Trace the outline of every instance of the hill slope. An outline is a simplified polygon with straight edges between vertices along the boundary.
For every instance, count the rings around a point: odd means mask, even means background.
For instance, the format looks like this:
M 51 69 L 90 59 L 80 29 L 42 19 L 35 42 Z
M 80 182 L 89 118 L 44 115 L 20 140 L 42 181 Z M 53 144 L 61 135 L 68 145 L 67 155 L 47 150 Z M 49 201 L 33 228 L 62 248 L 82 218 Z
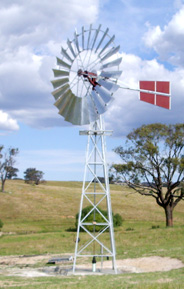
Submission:
M 2 219 L 4 226 L 2 230 L 4 234 L 0 239 L 1 250 L 0 255 L 21 254 L 36 254 L 66 252 L 74 252 L 76 233 L 74 230 L 75 226 L 75 216 L 79 209 L 82 182 L 50 182 L 36 186 L 26 184 L 22 181 L 15 180 L 7 181 L 6 188 L 6 193 L 0 193 L 0 219 Z M 174 221 L 175 227 L 170 229 L 165 229 L 165 220 L 164 211 L 156 204 L 154 199 L 135 194 L 127 188 L 114 185 L 111 185 L 111 190 L 112 208 L 114 213 L 120 213 L 124 220 L 123 226 L 115 229 L 115 235 L 118 258 L 123 256 L 130 257 L 140 257 L 151 254 L 156 255 L 161 251 L 163 256 L 178 257 L 184 260 L 183 244 L 184 238 L 184 202 L 181 202 L 176 208 L 174 212 Z

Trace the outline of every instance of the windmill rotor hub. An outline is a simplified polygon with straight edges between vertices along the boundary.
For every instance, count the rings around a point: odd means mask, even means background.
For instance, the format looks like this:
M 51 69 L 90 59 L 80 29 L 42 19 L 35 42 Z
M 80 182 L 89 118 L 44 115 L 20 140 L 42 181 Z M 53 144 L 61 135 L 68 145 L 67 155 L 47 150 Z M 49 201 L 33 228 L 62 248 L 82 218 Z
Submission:
M 88 80 L 89 82 L 93 87 L 93 89 L 92 87 L 93 91 L 96 86 L 97 85 L 101 86 L 100 85 L 96 80 L 97 78 L 97 74 L 93 72 L 88 72 L 87 70 L 83 71 L 81 70 L 83 69 L 79 69 L 77 73 L 77 74 L 79 77 L 83 76 L 85 80 Z
M 82 76 L 83 72 L 82 69 L 79 69 L 77 73 L 78 76 Z

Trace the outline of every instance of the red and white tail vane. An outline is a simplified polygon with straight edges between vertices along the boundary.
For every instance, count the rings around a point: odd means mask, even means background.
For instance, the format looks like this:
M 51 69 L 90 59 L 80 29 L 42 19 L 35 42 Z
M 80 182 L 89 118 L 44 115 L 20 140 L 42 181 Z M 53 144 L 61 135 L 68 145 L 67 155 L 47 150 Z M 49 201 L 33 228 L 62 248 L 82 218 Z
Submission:
M 140 86 L 140 100 L 143 101 L 147 102 L 154 105 L 162 107 L 167 109 L 171 109 L 171 103 L 170 86 L 170 82 L 166 81 L 141 81 L 139 82 Z M 150 92 L 145 92 L 148 91 Z
M 171 97 L 170 86 L 170 82 L 166 81 L 140 81 L 139 84 L 139 88 L 132 88 L 128 86 L 123 84 L 123 82 L 116 80 L 112 78 L 107 79 L 112 82 L 117 84 L 120 88 L 128 90 L 131 90 L 140 92 L 139 99 L 142 101 L 161 107 L 167 109 L 171 109 Z

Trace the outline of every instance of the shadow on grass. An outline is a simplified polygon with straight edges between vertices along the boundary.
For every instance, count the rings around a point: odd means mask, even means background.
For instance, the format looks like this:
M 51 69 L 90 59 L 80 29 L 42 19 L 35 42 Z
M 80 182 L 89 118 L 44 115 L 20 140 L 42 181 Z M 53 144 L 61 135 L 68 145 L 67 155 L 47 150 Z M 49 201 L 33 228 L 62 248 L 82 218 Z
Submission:
M 71 227 L 65 230 L 67 232 L 77 232 L 77 229 L 75 228 L 71 228 Z

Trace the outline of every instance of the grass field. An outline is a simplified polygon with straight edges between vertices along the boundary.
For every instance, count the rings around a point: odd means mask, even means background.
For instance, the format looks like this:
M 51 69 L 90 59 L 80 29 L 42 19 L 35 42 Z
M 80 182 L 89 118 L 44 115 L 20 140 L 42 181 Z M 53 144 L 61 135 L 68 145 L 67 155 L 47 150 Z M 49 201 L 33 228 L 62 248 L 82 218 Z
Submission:
M 5 234 L 0 237 L 0 255 L 29 255 L 51 253 L 49 254 L 73 253 L 75 244 L 76 233 L 71 230 L 75 228 L 75 216 L 79 209 L 82 182 L 50 182 L 36 186 L 28 185 L 21 181 L 13 180 L 6 183 L 6 193 L 0 193 L 0 218 L 4 224 L 2 230 Z M 157 256 L 178 258 L 184 262 L 184 202 L 179 204 L 175 209 L 174 214 L 174 228 L 165 228 L 165 218 L 163 209 L 158 207 L 155 203 L 154 199 L 133 194 L 129 189 L 111 184 L 111 195 L 113 212 L 121 215 L 124 221 L 122 227 L 115 228 L 115 235 L 117 255 L 117 259 L 132 258 L 150 256 Z M 156 288 L 160 289 L 173 288 L 175 289 L 184 288 L 184 269 L 180 269 L 167 272 L 162 272 L 138 274 L 126 274 L 102 276 L 95 277 L 91 276 L 79 277 L 75 276 L 65 277 L 24 278 L 16 277 L 9 277 L 0 275 L 0 288 L 106 288 L 121 288 L 152 289 Z

